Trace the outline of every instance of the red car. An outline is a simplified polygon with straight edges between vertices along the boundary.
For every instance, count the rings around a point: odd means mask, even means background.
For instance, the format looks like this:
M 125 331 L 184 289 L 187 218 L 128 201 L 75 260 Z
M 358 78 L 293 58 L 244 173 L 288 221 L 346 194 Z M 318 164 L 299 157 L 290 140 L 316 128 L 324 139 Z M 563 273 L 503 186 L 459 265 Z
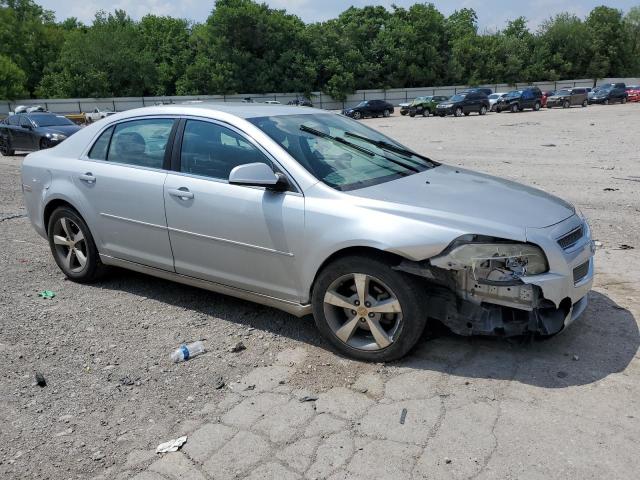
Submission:
M 628 101 L 631 102 L 640 102 L 640 85 L 636 85 L 634 86 L 628 86 L 626 87 L 626 91 L 628 95 Z
M 552 96 L 554 93 L 554 91 L 545 91 L 542 93 L 541 102 L 541 106 L 544 107 L 546 106 L 548 97 Z

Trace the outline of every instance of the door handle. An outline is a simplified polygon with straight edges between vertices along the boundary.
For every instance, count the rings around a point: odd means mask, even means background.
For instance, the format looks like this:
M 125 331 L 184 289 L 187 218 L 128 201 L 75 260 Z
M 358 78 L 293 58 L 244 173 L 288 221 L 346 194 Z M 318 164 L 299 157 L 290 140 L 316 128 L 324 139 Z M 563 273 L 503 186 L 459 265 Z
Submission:
M 79 175 L 79 178 L 80 180 L 91 184 L 91 183 L 95 183 L 96 179 L 91 172 L 87 172 L 87 173 Z
M 170 195 L 181 199 L 182 200 L 193 199 L 195 195 L 191 192 L 185 187 L 181 187 L 177 189 L 170 188 L 167 190 L 169 194 Z

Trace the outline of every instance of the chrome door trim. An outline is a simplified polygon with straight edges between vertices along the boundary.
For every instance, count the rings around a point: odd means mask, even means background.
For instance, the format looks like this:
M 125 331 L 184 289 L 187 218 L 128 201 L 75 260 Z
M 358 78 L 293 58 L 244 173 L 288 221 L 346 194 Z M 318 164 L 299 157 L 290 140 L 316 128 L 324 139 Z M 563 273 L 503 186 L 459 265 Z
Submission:
M 290 252 L 286 252 L 255 245 L 222 238 L 197 233 L 179 229 L 169 227 L 168 230 L 171 232 L 181 233 L 219 242 L 232 244 L 238 246 L 245 247 L 262 251 L 281 255 L 289 257 L 294 257 L 295 255 Z
M 311 314 L 312 310 L 311 305 L 293 302 L 266 295 L 245 290 L 176 273 L 109 256 L 100 253 L 100 258 L 103 264 L 115 266 L 154 276 L 160 278 L 230 296 L 278 309 L 298 317 L 302 317 Z
M 137 220 L 105 213 L 100 212 L 100 216 L 101 216 L 122 221 L 133 223 L 146 226 L 167 230 L 167 225 L 159 225 L 145 222 Z

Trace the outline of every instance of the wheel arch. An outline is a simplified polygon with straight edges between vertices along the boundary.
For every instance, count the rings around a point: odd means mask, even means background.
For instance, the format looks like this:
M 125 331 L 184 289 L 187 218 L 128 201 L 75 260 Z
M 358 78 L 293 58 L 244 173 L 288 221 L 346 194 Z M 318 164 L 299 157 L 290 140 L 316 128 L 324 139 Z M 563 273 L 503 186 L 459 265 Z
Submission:
M 43 222 L 44 228 L 46 233 L 48 233 L 48 226 L 49 220 L 52 214 L 57 208 L 62 207 L 67 207 L 72 209 L 76 212 L 86 221 L 85 217 L 82 214 L 72 203 L 65 199 L 61 198 L 53 198 L 46 204 L 43 210 Z
M 398 254 L 380 249 L 375 247 L 361 245 L 363 246 L 350 246 L 342 248 L 332 253 L 322 261 L 316 270 L 312 281 L 306 294 L 308 295 L 307 299 L 310 299 L 318 277 L 321 272 L 329 265 L 342 258 L 354 256 L 365 256 L 384 261 L 392 265 L 401 263 L 406 258 Z

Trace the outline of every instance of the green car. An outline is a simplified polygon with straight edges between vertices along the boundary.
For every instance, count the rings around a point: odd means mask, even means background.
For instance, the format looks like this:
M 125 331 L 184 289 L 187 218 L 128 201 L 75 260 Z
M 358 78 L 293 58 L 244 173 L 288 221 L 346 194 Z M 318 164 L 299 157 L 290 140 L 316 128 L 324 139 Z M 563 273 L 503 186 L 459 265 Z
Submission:
M 413 100 L 409 107 L 409 115 L 414 118 L 417 114 L 421 114 L 425 117 L 435 113 L 436 106 L 440 103 L 449 99 L 449 96 L 421 96 Z

